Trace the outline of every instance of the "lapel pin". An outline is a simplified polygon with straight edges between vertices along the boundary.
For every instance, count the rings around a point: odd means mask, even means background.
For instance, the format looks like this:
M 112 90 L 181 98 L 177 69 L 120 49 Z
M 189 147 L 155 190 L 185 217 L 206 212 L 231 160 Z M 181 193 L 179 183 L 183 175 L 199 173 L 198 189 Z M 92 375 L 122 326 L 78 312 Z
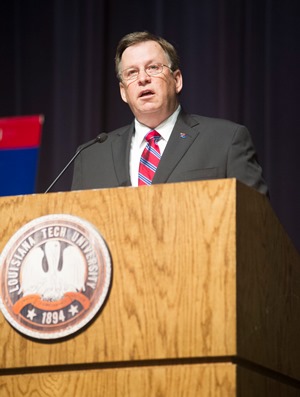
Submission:
M 180 138 L 184 139 L 187 138 L 187 134 L 186 133 L 182 133 L 182 131 L 180 134 Z

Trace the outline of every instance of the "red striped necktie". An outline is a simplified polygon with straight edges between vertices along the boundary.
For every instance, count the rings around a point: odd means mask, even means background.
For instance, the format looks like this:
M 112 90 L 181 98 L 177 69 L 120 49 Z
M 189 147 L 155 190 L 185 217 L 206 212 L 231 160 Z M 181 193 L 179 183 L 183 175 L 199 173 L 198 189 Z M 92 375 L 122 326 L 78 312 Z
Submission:
M 157 131 L 153 130 L 146 135 L 145 139 L 147 140 L 147 144 L 141 156 L 139 168 L 138 183 L 139 186 L 144 185 L 151 185 L 156 170 L 161 157 L 160 151 L 159 147 L 157 143 L 161 137 L 161 136 Z

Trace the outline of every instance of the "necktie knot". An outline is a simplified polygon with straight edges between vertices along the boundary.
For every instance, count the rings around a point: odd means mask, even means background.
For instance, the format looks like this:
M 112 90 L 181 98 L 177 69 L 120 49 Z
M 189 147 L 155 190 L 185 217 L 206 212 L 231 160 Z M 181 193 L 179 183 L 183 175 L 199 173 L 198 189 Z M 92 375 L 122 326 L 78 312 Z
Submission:
M 161 136 L 156 130 L 152 130 L 154 131 L 151 131 L 147 134 L 145 138 L 147 142 L 150 142 L 152 140 L 156 141 L 154 142 L 156 143 L 160 140 Z

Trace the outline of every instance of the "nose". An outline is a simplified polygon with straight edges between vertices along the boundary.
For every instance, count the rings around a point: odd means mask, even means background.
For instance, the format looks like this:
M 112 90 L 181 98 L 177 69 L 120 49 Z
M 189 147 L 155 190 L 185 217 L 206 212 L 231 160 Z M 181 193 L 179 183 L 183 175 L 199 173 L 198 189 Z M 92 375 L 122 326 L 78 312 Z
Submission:
M 151 77 L 147 74 L 145 70 L 141 69 L 139 72 L 138 76 L 138 80 L 140 83 L 144 83 L 149 81 Z

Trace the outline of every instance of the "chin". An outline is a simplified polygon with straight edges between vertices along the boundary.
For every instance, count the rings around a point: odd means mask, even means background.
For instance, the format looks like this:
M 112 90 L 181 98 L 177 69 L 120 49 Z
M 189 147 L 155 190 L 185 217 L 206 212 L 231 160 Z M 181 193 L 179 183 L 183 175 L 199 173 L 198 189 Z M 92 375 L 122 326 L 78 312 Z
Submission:
M 165 113 L 165 110 L 161 107 L 163 106 L 151 103 L 145 103 L 143 106 L 139 107 L 138 112 L 138 113 L 142 115 L 145 114 L 150 114 Z

